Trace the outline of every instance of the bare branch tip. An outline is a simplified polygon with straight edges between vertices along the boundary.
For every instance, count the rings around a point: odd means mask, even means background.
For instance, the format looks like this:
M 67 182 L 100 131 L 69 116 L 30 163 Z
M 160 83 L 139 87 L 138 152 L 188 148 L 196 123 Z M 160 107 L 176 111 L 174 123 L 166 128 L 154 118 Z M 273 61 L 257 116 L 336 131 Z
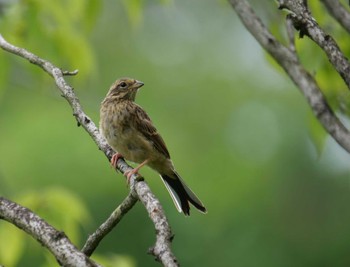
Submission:
M 278 8 L 279 10 L 288 9 L 284 1 L 285 0 L 279 0 L 278 3 Z
M 62 71 L 62 75 L 67 76 L 73 76 L 78 74 L 79 70 L 77 69 L 73 71 Z

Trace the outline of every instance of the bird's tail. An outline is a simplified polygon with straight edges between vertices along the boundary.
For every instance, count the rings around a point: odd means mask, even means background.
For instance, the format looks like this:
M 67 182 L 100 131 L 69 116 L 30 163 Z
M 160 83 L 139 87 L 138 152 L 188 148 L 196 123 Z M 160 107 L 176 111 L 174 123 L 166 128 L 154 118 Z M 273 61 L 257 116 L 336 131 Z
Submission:
M 178 174 L 174 171 L 172 176 L 164 175 L 160 175 L 166 187 L 169 192 L 178 211 L 182 212 L 186 215 L 190 215 L 190 208 L 189 203 L 190 203 L 199 210 L 204 213 L 206 213 L 206 209 L 200 200 L 184 182 Z

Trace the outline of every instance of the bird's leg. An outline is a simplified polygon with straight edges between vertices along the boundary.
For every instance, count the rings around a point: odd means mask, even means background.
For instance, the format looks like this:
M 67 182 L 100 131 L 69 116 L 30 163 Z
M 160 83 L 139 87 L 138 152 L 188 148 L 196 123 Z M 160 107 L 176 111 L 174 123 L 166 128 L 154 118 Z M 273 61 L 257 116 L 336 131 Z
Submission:
M 116 152 L 118 153 L 113 154 L 111 159 L 110 162 L 112 167 L 116 168 L 118 159 L 120 158 L 124 158 L 123 157 L 120 153 Z
M 133 174 L 138 174 L 139 169 L 144 166 L 144 165 L 148 163 L 149 159 L 146 159 L 145 161 L 140 164 L 135 168 L 129 171 L 127 171 L 123 174 L 126 176 L 127 180 L 127 184 L 131 183 L 130 182 L 130 179 Z

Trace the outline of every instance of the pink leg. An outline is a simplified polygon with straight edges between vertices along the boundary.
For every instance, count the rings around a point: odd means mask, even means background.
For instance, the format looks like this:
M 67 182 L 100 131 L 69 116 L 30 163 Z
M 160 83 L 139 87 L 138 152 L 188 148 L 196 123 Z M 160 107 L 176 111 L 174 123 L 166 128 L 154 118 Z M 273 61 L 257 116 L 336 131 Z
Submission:
M 139 169 L 144 166 L 144 165 L 148 163 L 149 159 L 147 159 L 135 168 L 129 171 L 127 171 L 123 174 L 126 176 L 127 180 L 127 184 L 131 183 L 130 182 L 130 179 L 133 174 L 138 174 Z
M 117 153 L 113 154 L 113 155 L 110 162 L 112 167 L 116 168 L 118 159 L 120 158 L 124 158 L 123 157 L 120 153 Z

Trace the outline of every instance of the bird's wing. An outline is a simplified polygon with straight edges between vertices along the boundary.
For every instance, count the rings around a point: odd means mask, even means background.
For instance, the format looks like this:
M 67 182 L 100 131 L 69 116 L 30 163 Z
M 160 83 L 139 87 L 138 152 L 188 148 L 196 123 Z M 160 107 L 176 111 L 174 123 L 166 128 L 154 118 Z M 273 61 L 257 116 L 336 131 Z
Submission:
M 135 128 L 141 133 L 151 142 L 152 142 L 155 148 L 161 153 L 168 158 L 170 158 L 170 155 L 163 139 L 160 135 L 157 130 L 154 126 L 151 120 L 147 114 L 140 106 L 136 105 L 135 106 L 135 113 L 134 113 L 136 116 L 135 120 L 131 120 L 135 123 Z

